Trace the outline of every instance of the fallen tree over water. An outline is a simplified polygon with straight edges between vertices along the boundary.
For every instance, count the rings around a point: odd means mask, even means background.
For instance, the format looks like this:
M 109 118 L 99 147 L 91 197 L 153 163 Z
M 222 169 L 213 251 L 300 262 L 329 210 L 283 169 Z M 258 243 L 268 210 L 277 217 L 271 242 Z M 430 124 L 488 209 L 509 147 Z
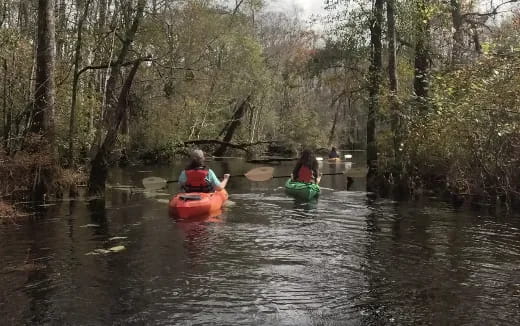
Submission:
M 182 143 L 183 147 L 188 147 L 194 145 L 219 145 L 219 148 L 212 154 L 215 156 L 221 156 L 222 151 L 220 150 L 223 148 L 225 149 L 230 148 L 237 149 L 243 151 L 247 153 L 250 152 L 252 147 L 262 145 L 267 145 L 277 143 L 280 141 L 261 141 L 250 143 L 239 143 L 235 144 L 230 142 L 223 141 L 215 139 L 205 139 L 203 140 L 189 140 Z

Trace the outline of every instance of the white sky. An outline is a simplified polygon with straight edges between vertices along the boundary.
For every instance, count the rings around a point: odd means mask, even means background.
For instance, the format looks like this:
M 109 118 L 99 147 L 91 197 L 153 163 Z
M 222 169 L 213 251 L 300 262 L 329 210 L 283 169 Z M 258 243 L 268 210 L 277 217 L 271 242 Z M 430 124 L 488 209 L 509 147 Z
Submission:
M 276 10 L 289 11 L 293 11 L 297 8 L 301 9 L 302 18 L 308 18 L 314 14 L 320 14 L 324 13 L 324 0 L 267 0 L 268 7 L 272 8 Z

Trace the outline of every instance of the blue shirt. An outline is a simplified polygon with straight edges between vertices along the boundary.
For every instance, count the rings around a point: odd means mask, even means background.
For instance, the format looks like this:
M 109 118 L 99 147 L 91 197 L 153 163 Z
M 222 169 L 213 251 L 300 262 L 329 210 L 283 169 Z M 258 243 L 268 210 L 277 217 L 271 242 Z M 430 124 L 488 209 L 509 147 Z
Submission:
M 205 179 L 208 184 L 210 184 L 215 188 L 220 187 L 220 181 L 215 174 L 211 169 L 208 169 L 208 174 Z M 183 170 L 180 175 L 178 180 L 179 184 L 183 185 L 185 184 L 187 180 L 187 176 L 186 175 L 185 170 Z

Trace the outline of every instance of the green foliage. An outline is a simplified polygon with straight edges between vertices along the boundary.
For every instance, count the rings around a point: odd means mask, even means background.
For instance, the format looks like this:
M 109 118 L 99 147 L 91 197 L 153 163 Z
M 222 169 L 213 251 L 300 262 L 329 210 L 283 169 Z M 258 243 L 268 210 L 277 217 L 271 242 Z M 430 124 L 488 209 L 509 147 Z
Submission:
M 266 11 L 261 0 L 246 0 L 236 11 L 215 0 L 189 0 L 180 2 L 159 2 L 155 11 L 148 6 L 115 87 L 117 94 L 133 59 L 152 58 L 141 66 L 133 84 L 116 152 L 126 152 L 130 156 L 155 160 L 171 158 L 183 141 L 195 139 L 219 139 L 240 102 L 249 97 L 250 106 L 232 140 L 237 143 L 275 140 L 287 143 L 289 147 L 325 147 L 330 140 L 337 145 L 356 144 L 364 148 L 367 121 L 368 71 L 370 56 L 370 31 L 374 17 L 372 2 L 361 0 L 341 0 L 327 18 L 331 27 L 322 35 L 313 32 L 296 17 Z M 451 4 L 435 1 L 410 0 L 397 2 L 397 69 L 399 89 L 396 95 L 389 92 L 385 68 L 378 72 L 383 80 L 377 111 L 377 127 L 380 171 L 422 178 L 424 183 L 439 179 L 455 191 L 492 195 L 510 195 L 518 192 L 519 122 L 518 116 L 520 29 L 518 14 L 507 16 L 500 24 L 483 30 L 481 21 L 472 26 L 475 16 L 467 13 L 479 9 L 478 4 L 464 4 L 464 65 L 454 68 L 451 63 L 453 37 Z M 135 1 L 118 1 L 104 13 L 106 19 L 102 22 L 98 0 L 93 0 L 84 28 L 81 67 L 95 66 L 82 74 L 79 83 L 74 144 L 79 162 L 88 160 L 87 153 L 106 128 L 106 103 L 117 99 L 107 98 L 105 93 L 108 69 L 101 67 L 114 61 L 123 44 L 123 32 L 132 22 Z M 2 113 L 1 138 L 9 130 L 8 149 L 15 150 L 21 146 L 34 89 L 34 26 L 27 26 L 36 19 L 33 12 L 27 13 L 27 22 L 16 21 L 17 10 L 10 6 L 0 33 L 0 59 L 8 65 L 0 80 L 0 90 L 7 93 Z M 72 14 L 65 22 L 57 20 L 58 36 L 64 45 L 56 65 L 56 143 L 61 157 L 67 153 L 72 89 L 72 69 L 77 22 Z M 418 41 L 427 49 L 431 67 L 424 68 L 432 79 L 425 110 L 419 110 L 413 96 L 414 64 Z M 76 13 L 76 2 L 65 2 L 69 13 Z M 400 116 L 399 129 L 393 130 L 394 116 Z M 383 47 L 383 68 L 388 57 L 386 43 Z
M 325 133 L 323 131 L 323 126 L 320 120 L 319 114 L 312 110 L 304 108 L 297 108 L 296 111 L 289 115 L 287 119 L 287 124 L 292 127 L 287 134 L 287 140 L 294 144 L 300 144 L 306 147 L 315 148 L 319 148 L 327 146 Z
M 517 96 L 520 92 L 520 57 L 505 58 L 501 56 L 491 56 L 461 70 L 438 75 L 434 78 L 433 89 L 435 110 L 425 116 L 413 115 L 409 124 L 409 132 L 405 141 L 405 154 L 411 166 L 424 177 L 433 176 L 442 176 L 449 187 L 454 191 L 487 197 L 504 196 L 509 199 L 519 193 L 520 167 L 520 100 Z

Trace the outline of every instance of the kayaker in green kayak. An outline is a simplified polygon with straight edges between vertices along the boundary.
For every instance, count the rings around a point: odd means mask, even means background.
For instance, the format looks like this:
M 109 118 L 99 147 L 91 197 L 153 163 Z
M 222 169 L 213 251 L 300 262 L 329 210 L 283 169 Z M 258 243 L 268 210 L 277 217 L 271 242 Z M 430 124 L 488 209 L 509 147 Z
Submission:
M 320 190 L 319 184 L 321 176 L 319 172 L 318 162 L 310 150 L 304 150 L 293 171 L 291 179 L 287 180 L 285 187 L 287 193 L 299 199 L 310 200 L 318 196 L 319 196 Z
M 321 176 L 320 177 L 318 162 L 315 157 L 311 150 L 305 149 L 302 154 L 295 167 L 292 174 L 291 180 L 294 181 L 308 183 L 314 183 L 319 184 Z
M 179 177 L 179 183 L 184 192 L 212 192 L 225 189 L 230 176 L 229 174 L 224 174 L 224 177 L 222 181 L 218 179 L 213 170 L 206 168 L 204 164 L 205 158 L 202 150 L 196 149 L 190 153 L 191 160 L 186 169 L 182 171 Z

